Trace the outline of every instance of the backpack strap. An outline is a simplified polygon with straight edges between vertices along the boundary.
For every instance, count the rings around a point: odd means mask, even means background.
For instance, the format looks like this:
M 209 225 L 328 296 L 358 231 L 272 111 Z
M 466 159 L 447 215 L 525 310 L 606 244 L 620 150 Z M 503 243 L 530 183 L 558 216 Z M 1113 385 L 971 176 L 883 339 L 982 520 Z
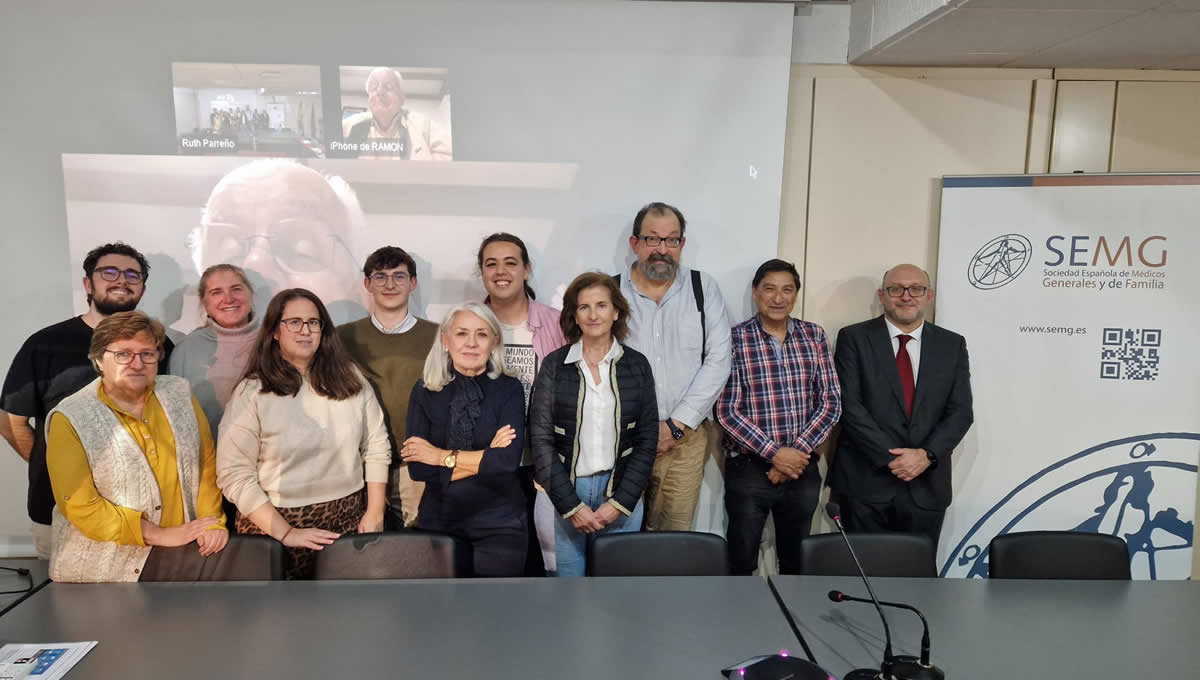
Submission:
M 704 296 L 700 271 L 692 269 L 691 274 L 693 292 L 700 318 L 702 330 L 702 349 L 701 354 L 702 364 L 705 359 L 707 354 L 707 332 L 705 311 Z
M 700 319 L 702 330 L 702 340 L 701 357 L 702 363 L 706 359 L 707 351 L 707 333 L 705 309 L 705 301 L 700 271 L 693 269 L 690 270 L 693 293 Z M 621 285 L 621 273 L 612 276 L 618 287 Z

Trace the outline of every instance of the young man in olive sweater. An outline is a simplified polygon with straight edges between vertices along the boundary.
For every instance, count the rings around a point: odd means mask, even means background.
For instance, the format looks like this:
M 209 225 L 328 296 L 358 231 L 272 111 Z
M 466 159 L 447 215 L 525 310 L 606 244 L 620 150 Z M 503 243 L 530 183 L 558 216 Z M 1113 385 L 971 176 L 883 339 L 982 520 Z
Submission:
M 413 480 L 398 454 L 401 443 L 406 439 L 405 426 L 410 395 L 414 385 L 421 377 L 426 357 L 437 337 L 438 325 L 416 317 L 409 310 L 410 295 L 418 285 L 414 259 L 400 247 L 385 246 L 372 253 L 364 264 L 364 286 L 372 298 L 374 311 L 365 318 L 339 326 L 337 331 L 347 350 L 363 367 L 384 411 L 394 455 L 387 496 L 392 510 L 386 522 L 387 528 L 397 528 L 401 520 L 404 526 L 415 526 L 424 484 Z

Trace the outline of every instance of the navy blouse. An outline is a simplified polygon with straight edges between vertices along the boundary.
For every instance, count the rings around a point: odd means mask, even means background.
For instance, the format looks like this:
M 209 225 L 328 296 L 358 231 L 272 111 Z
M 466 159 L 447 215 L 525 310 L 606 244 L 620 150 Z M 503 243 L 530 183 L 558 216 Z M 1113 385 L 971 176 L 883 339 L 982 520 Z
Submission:
M 484 450 L 478 474 L 451 482 L 452 470 L 443 466 L 408 462 L 411 478 L 427 483 L 419 506 L 418 527 L 425 529 L 450 532 L 469 529 L 518 528 L 525 525 L 525 498 L 520 485 L 518 471 L 526 441 L 526 418 L 523 386 L 516 378 L 504 374 L 492 380 L 485 373 L 470 378 L 454 372 L 454 377 L 440 392 L 429 391 L 419 379 L 412 391 L 407 414 L 407 437 L 422 437 L 437 447 L 447 449 L 451 401 L 466 381 L 474 381 L 482 391 L 481 413 L 474 429 L 473 446 L 466 450 Z M 495 434 L 504 425 L 512 426 L 517 434 L 508 447 L 488 448 Z

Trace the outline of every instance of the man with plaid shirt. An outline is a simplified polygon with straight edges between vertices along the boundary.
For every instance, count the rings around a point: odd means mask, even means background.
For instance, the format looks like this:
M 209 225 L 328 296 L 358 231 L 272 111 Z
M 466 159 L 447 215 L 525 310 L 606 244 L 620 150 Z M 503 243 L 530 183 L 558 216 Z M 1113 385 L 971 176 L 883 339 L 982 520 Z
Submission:
M 716 405 L 716 417 L 725 432 L 726 465 L 725 504 L 729 519 L 727 535 L 732 575 L 751 575 L 755 569 L 763 529 L 769 512 L 774 514 L 780 574 L 799 573 L 799 543 L 808 533 L 819 500 L 821 481 L 814 450 L 825 439 L 841 415 L 841 390 L 826 335 L 819 325 L 791 318 L 800 285 L 799 275 L 792 264 L 773 258 L 757 268 L 751 290 L 759 313 L 732 329 L 732 368 L 730 377 Z

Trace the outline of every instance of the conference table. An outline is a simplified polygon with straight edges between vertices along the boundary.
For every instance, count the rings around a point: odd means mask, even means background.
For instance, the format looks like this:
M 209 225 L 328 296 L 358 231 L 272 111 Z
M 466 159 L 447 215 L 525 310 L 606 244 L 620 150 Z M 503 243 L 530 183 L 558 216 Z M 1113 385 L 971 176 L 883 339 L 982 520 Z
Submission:
M 880 600 L 911 604 L 922 611 L 931 624 L 932 660 L 952 680 L 1025 680 L 1165 678 L 1200 678 L 1200 585 L 1190 581 L 1071 581 L 877 578 L 871 581 Z M 779 576 L 771 577 L 821 665 L 840 679 L 850 669 L 864 667 L 879 668 L 884 639 L 878 615 L 871 604 L 830 602 L 826 593 L 835 589 L 857 597 L 868 597 L 860 579 L 845 577 Z M 894 653 L 918 655 L 922 630 L 919 618 L 911 612 L 885 608 L 892 632 Z
M 102 584 L 48 584 L 0 618 L 0 642 L 100 641 L 67 678 L 174 678 L 250 677 L 259 679 L 334 678 L 540 679 L 719 678 L 719 669 L 760 653 L 803 653 L 765 581 L 757 577 L 667 577 L 649 578 Z M 933 660 L 952 678 L 965 680 L 1122 679 L 1134 677 L 1195 678 L 1200 667 L 1200 587 L 1191 582 L 1081 582 L 879 578 L 874 581 L 881 599 L 911 603 L 924 611 L 932 624 Z M 871 604 L 829 602 L 828 590 L 866 595 L 858 578 L 785 576 L 771 577 L 821 664 L 839 678 L 854 667 L 876 667 L 883 649 L 882 629 Z M 919 653 L 920 621 L 910 612 L 888 610 L 896 653 Z
M 799 648 L 764 580 L 756 577 L 668 577 L 646 578 L 484 580 L 99 584 L 49 584 L 0 619 L 0 642 L 62 642 L 99 640 L 99 644 L 68 674 L 68 679 L 97 678 L 196 680 L 229 677 L 257 679 L 392 678 L 444 680 L 483 678 L 502 680 L 653 678 L 720 678 L 719 670 L 749 657 Z
M 14 569 L 19 568 L 28 569 L 31 573 L 27 576 L 0 569 L 0 595 L 0 616 L 31 595 L 40 587 L 48 582 L 48 562 L 44 560 L 28 559 L 0 559 L 0 566 Z

